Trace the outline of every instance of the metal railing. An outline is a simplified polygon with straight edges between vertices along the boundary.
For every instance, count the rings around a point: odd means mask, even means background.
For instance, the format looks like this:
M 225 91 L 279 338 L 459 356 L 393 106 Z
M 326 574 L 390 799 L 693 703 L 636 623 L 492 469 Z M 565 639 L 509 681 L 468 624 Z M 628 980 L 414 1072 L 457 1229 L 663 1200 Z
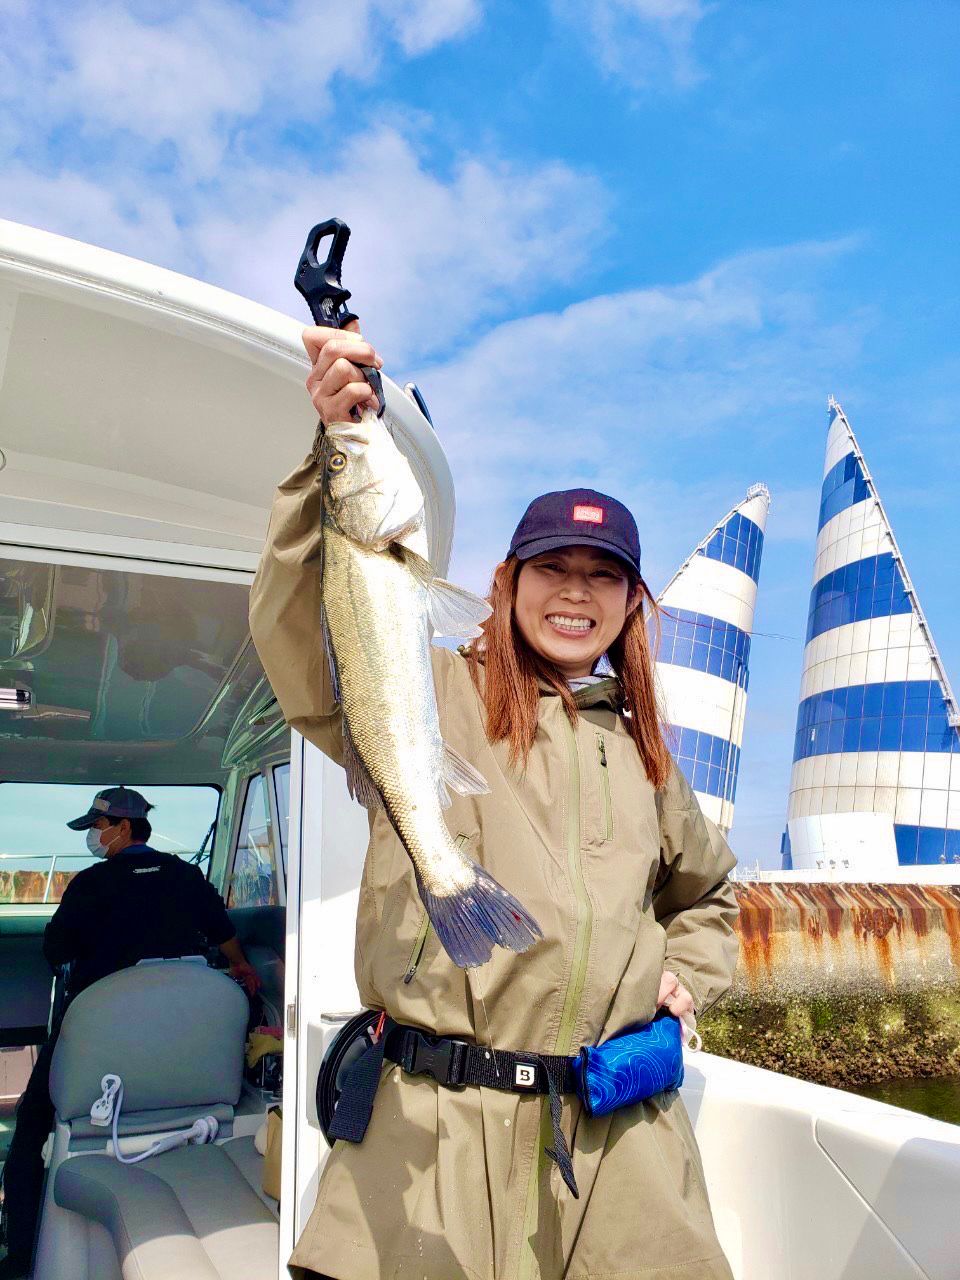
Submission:
M 48 904 L 51 900 L 50 896 L 58 863 L 73 862 L 89 863 L 92 857 L 87 851 L 78 852 L 72 851 L 36 854 L 16 854 L 0 853 L 0 873 L 8 870 L 11 863 L 19 864 L 9 873 L 15 876 L 18 871 L 33 871 L 34 867 L 23 867 L 23 863 L 40 863 L 35 872 L 45 875 L 45 879 L 42 897 L 32 896 L 28 899 L 17 899 L 3 900 L 3 887 L 0 887 L 0 905 L 39 905 Z
M 38 874 L 45 875 L 42 897 L 32 896 L 28 899 L 4 898 L 5 886 L 0 879 L 0 907 L 12 905 L 46 905 L 60 900 L 51 896 L 58 864 L 71 863 L 91 864 L 94 860 L 86 850 L 35 854 L 22 854 L 0 853 L 0 878 L 4 872 L 14 876 L 20 871 L 32 872 L 33 868 L 23 868 L 23 863 L 40 863 L 36 870 Z M 209 851 L 202 848 L 195 852 L 177 850 L 179 856 L 198 865 L 210 856 Z M 22 864 L 12 871 L 7 870 L 10 863 Z M 77 866 L 72 869 L 74 874 L 83 867 Z

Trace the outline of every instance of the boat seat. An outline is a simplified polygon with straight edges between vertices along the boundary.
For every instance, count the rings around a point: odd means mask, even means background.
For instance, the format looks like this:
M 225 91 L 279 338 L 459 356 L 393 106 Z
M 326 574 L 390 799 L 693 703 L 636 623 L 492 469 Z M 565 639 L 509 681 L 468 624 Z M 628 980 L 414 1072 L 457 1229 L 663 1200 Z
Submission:
M 111 1237 L 123 1280 L 262 1280 L 276 1273 L 279 1246 L 278 1223 L 230 1156 L 228 1145 L 209 1145 L 164 1152 L 135 1166 L 124 1166 L 106 1155 L 82 1155 L 65 1161 L 57 1171 L 54 1192 L 57 1205 L 103 1226 Z
M 69 1274 L 72 1280 L 190 1278 L 258 1276 L 275 1274 L 279 1246 L 276 1220 L 244 1174 L 242 1159 L 233 1160 L 228 1150 L 241 1089 L 248 1002 L 240 988 L 228 977 L 199 963 L 174 960 L 135 966 L 110 975 L 83 991 L 67 1009 L 51 1065 L 50 1090 L 57 1117 L 35 1273 L 45 1280 Z M 91 1125 L 89 1114 L 107 1072 L 122 1077 L 124 1093 L 118 1128 L 121 1135 L 147 1137 L 187 1127 L 200 1115 L 214 1115 L 219 1125 L 217 1144 L 177 1148 L 132 1165 L 121 1164 L 109 1154 L 110 1130 Z
M 102 1076 L 111 1071 L 123 1079 L 124 1095 L 121 1115 L 131 1120 L 134 1114 L 191 1110 L 217 1104 L 232 1108 L 240 1097 L 248 1005 L 241 988 L 225 975 L 192 960 L 168 960 L 124 968 L 92 984 L 75 999 L 66 1012 L 51 1063 L 50 1090 L 58 1118 L 68 1123 L 89 1121 L 90 1104 L 100 1095 Z

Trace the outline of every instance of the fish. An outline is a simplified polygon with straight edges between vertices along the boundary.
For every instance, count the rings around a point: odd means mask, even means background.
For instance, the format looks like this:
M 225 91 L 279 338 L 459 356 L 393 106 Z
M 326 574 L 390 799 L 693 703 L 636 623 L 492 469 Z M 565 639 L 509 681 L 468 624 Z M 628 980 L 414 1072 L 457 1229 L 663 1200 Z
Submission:
M 481 773 L 442 738 L 430 655 L 431 633 L 469 639 L 481 635 L 480 623 L 492 612 L 485 600 L 436 576 L 429 561 L 423 496 L 412 470 L 383 421 L 368 410 L 359 421 L 327 426 L 319 451 L 323 493 L 321 629 L 335 695 L 342 711 L 344 761 L 350 794 L 370 810 L 383 808 L 412 862 L 419 894 L 440 942 L 454 963 L 466 969 L 486 963 L 495 945 L 521 953 L 543 936 L 539 926 L 520 902 L 456 844 L 443 817 L 452 790 L 465 796 L 490 792 Z

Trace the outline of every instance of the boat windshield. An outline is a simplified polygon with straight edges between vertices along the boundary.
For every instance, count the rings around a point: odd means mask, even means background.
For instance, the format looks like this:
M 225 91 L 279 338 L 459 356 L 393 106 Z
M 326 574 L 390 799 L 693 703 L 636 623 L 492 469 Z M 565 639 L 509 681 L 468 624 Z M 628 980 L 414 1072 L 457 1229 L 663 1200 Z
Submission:
M 97 861 L 87 851 L 84 833 L 69 830 L 65 824 L 87 810 L 95 794 L 105 787 L 118 785 L 115 778 L 90 785 L 0 782 L 0 905 L 58 903 L 68 883 L 77 872 Z M 207 868 L 212 839 L 207 838 L 218 811 L 220 790 L 211 785 L 141 785 L 123 778 L 123 784 L 140 791 L 155 808 L 149 816 L 153 829 L 150 847 L 177 854 Z

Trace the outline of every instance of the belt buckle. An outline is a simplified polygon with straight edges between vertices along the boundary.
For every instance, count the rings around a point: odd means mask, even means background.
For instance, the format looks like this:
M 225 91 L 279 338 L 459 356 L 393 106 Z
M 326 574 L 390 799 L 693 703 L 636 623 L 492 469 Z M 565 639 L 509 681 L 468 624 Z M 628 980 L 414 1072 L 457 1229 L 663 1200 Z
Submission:
M 445 1038 L 435 1038 L 415 1031 L 404 1043 L 402 1067 L 409 1074 L 428 1074 L 440 1084 L 451 1087 L 464 1087 L 468 1046 L 466 1042 Z

